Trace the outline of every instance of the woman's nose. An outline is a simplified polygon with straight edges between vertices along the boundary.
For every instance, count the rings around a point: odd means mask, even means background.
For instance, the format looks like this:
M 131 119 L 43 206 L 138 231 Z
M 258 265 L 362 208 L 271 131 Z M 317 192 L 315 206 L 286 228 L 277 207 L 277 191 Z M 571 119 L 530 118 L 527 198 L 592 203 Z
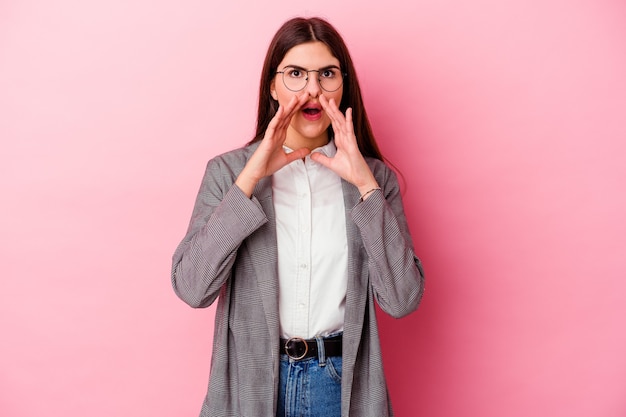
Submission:
M 306 89 L 310 96 L 314 98 L 315 98 L 320 95 L 321 89 L 321 88 L 319 80 L 319 74 L 315 71 L 316 72 L 311 71 L 313 72 L 309 72 L 307 86 L 306 84 Z

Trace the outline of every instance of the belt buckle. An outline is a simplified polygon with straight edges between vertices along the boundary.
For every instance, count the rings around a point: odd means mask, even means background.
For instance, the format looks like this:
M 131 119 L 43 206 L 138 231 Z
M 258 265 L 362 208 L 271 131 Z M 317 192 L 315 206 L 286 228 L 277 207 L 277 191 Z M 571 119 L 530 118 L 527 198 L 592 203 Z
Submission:
M 306 340 L 302 338 L 298 337 L 292 337 L 286 341 L 285 346 L 285 351 L 289 358 L 296 360 L 300 360 L 304 358 L 308 352 L 308 344 Z

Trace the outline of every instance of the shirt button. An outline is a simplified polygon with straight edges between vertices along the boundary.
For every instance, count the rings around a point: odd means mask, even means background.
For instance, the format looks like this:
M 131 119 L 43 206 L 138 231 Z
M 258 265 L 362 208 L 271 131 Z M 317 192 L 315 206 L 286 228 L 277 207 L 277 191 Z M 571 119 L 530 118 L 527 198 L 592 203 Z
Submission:
M 301 265 L 300 263 L 300 267 L 303 269 L 306 269 L 308 265 L 306 263 L 302 263 Z

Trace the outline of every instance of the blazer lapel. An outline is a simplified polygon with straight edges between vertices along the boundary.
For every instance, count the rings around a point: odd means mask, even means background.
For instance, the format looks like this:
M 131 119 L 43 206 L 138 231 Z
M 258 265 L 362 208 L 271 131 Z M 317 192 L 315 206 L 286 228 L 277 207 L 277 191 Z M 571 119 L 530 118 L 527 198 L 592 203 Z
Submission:
M 246 240 L 247 249 L 255 255 L 253 265 L 268 326 L 270 340 L 279 341 L 278 287 L 277 248 L 275 215 L 272 197 L 272 181 L 271 176 L 262 179 L 256 186 L 253 194 L 259 202 L 268 219 L 267 223 L 262 226 Z
M 363 268 L 363 247 L 360 232 L 351 218 L 352 208 L 359 202 L 360 194 L 354 185 L 342 180 L 345 209 L 348 250 L 348 280 L 346 298 L 346 306 L 344 320 L 344 331 L 343 358 L 351 366 L 356 359 L 363 326 L 367 296 L 368 277 L 367 268 Z

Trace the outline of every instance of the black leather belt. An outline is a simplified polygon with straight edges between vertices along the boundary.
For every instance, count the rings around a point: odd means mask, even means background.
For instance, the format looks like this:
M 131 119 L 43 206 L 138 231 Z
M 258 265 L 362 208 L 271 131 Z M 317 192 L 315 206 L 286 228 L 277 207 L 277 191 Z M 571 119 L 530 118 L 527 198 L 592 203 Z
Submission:
M 305 339 L 294 337 L 287 340 L 285 339 L 280 339 L 280 353 L 288 355 L 292 360 L 302 360 L 318 356 L 318 348 L 316 339 Z M 342 334 L 328 338 L 322 339 L 324 346 L 324 352 L 326 357 L 334 357 L 342 355 Z

